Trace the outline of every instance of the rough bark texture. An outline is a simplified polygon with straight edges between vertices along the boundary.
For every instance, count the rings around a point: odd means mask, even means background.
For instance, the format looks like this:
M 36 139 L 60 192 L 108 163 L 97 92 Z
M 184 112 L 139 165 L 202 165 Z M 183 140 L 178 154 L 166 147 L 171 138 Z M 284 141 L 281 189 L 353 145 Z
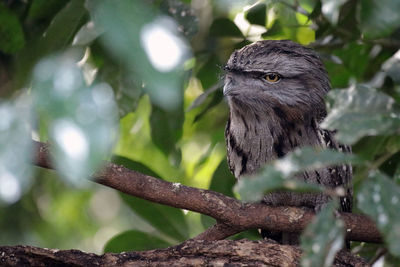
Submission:
M 4 266 L 77 266 L 193 266 L 277 266 L 281 267 L 286 266 L 298 266 L 301 253 L 299 248 L 292 246 L 288 246 L 258 241 L 241 240 L 237 241 L 227 240 L 212 241 L 196 240 L 198 241 L 190 240 L 183 244 L 165 249 L 145 251 L 128 252 L 119 254 L 109 253 L 98 255 L 91 253 L 87 253 L 76 250 L 60 250 L 39 248 L 27 246 L 5 247 L 0 247 L 0 265 Z M 362 259 L 342 250 L 337 256 L 333 266 L 368 266 Z

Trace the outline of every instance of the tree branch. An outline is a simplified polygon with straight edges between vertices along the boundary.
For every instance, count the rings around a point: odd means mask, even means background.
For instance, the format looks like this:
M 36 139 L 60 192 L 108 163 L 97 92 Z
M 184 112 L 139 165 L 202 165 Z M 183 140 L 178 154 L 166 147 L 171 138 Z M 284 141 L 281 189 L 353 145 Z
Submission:
M 197 212 L 207 215 L 216 219 L 218 223 L 194 239 L 199 240 L 219 240 L 248 229 L 262 229 L 287 232 L 301 232 L 313 218 L 314 213 L 295 207 L 274 207 L 259 203 L 244 203 L 216 192 L 184 186 L 178 183 L 170 183 L 126 168 L 112 163 L 107 163 L 102 170 L 93 175 L 93 181 L 115 189 L 130 195 L 165 205 Z M 359 214 L 341 213 L 341 217 L 345 223 L 347 230 L 346 238 L 350 240 L 376 243 L 381 242 L 381 237 L 373 221 L 367 217 Z M 50 160 L 49 145 L 35 141 L 36 150 L 35 165 L 47 168 L 52 168 Z
M 260 241 L 238 240 L 240 241 L 226 240 L 213 241 L 195 240 L 190 240 L 179 245 L 165 249 L 151 250 L 147 251 L 125 252 L 120 254 L 108 253 L 101 255 L 74 250 L 63 250 L 47 249 L 28 246 L 17 246 L 13 247 L 7 246 L 0 247 L 0 262 L 2 266 L 77 266 L 169 266 L 279 266 L 298 266 L 301 253 L 300 248 L 293 246 L 287 246 Z M 337 255 L 333 266 L 368 266 L 364 260 L 345 251 L 341 251 Z

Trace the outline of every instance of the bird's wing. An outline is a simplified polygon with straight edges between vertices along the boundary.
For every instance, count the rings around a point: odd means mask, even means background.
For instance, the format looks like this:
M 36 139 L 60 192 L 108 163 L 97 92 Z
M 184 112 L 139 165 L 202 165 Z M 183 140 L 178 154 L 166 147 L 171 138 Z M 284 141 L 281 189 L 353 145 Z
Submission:
M 345 190 L 345 195 L 340 198 L 341 211 L 346 212 L 351 212 L 352 210 L 353 195 L 352 182 L 352 166 L 349 164 L 345 164 L 341 165 L 333 166 L 328 168 L 330 175 L 331 186 L 337 187 L 342 185 Z M 338 143 L 334 138 L 335 132 L 322 129 L 319 129 L 320 136 L 322 140 L 321 141 L 325 147 L 331 149 L 339 151 L 345 153 L 351 153 L 351 147 L 343 144 Z

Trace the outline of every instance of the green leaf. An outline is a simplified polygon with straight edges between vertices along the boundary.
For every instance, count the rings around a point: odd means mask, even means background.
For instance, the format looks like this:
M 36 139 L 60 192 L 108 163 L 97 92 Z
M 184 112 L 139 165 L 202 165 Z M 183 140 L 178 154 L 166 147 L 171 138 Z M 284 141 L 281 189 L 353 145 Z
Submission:
M 400 114 L 398 110 L 394 105 L 394 100 L 389 96 L 370 87 L 359 85 L 355 85 L 346 90 L 333 90 L 327 95 L 334 102 L 328 115 L 322 124 L 322 127 L 332 130 L 338 130 L 336 138 L 343 143 L 352 144 L 364 136 L 369 136 L 383 134 L 389 134 L 397 131 L 400 126 Z
M 210 101 L 208 103 L 196 116 L 193 121 L 194 122 L 196 122 L 200 120 L 205 115 L 209 112 L 223 100 L 223 94 L 222 90 L 215 90 Z
M 249 202 L 253 202 L 262 200 L 265 194 L 277 190 L 289 190 L 301 192 L 316 191 L 322 190 L 316 185 L 312 184 L 307 184 L 299 180 L 287 178 L 284 173 L 278 170 L 273 166 L 264 167 L 261 173 L 255 177 L 251 178 L 240 179 L 235 187 L 235 191 L 239 193 L 243 201 Z
M 25 45 L 25 39 L 23 30 L 21 25 L 17 16 L 2 3 L 0 3 L 0 51 L 6 54 L 14 54 L 21 50 Z
M 258 25 L 265 26 L 267 18 L 266 12 L 267 8 L 266 4 L 262 3 L 261 3 L 254 6 L 248 11 L 246 15 L 246 19 L 252 24 L 256 24 Z
M 321 10 L 323 14 L 328 20 L 332 25 L 336 25 L 338 21 L 339 17 L 340 10 L 341 6 L 345 4 L 348 0 L 322 0 L 322 5 Z
M 119 63 L 115 63 L 106 53 L 104 50 L 100 49 L 100 52 L 98 45 L 92 45 L 92 53 L 96 59 L 103 62 L 99 67 L 99 70 L 96 76 L 96 82 L 105 82 L 111 85 L 113 89 L 119 110 L 119 116 L 123 117 L 130 112 L 135 110 L 136 108 L 143 90 L 142 91 L 141 81 L 137 80 L 137 76 L 133 71 L 126 68 Z
M 395 82 L 399 84 L 400 84 L 400 50 L 398 50 L 393 56 L 386 61 L 384 63 L 382 66 L 382 70 L 386 72 L 386 74 L 390 76 L 393 80 Z
M 393 176 L 394 181 L 399 185 L 400 185 L 400 167 L 399 164 Z
M 209 189 L 213 191 L 219 192 L 227 196 L 234 197 L 233 191 L 233 187 L 235 184 L 236 180 L 232 173 L 230 171 L 226 159 L 224 159 L 219 165 L 215 171 L 212 177 Z
M 373 161 L 376 156 L 381 154 L 385 152 L 386 150 L 386 145 L 389 138 L 388 136 L 366 136 L 361 139 L 356 143 L 352 146 L 352 150 L 355 155 L 356 153 L 359 157 L 369 161 Z
M 394 182 L 384 174 L 378 171 L 371 171 L 368 178 L 363 183 L 357 196 L 358 207 L 375 221 L 387 244 L 391 253 L 396 256 L 400 256 L 400 215 L 398 211 L 400 210 L 400 186 Z
M 305 146 L 304 148 L 298 149 L 288 154 L 284 157 L 273 162 L 265 166 L 259 174 L 245 179 L 240 179 L 235 187 L 235 189 L 241 196 L 244 201 L 257 201 L 262 199 L 265 193 L 280 189 L 302 192 L 307 191 L 320 191 L 323 189 L 317 185 L 303 182 L 292 177 L 302 171 L 318 169 L 326 166 L 349 162 L 357 162 L 357 158 L 353 155 L 331 150 L 319 150 Z
M 69 181 L 76 184 L 80 184 L 101 165 L 103 160 L 108 156 L 116 137 L 117 129 L 117 110 L 112 89 L 108 84 L 96 84 L 89 88 L 85 83 L 81 70 L 77 65 L 75 61 L 65 55 L 46 58 L 35 67 L 32 90 L 35 108 L 39 116 L 47 122 L 49 135 L 53 151 L 55 167 Z
M 236 37 L 243 38 L 243 34 L 233 21 L 227 18 L 218 18 L 213 21 L 213 22 L 210 28 L 210 33 L 209 31 L 210 36 L 217 37 Z
M 51 53 L 57 52 L 59 50 L 68 46 L 72 41 L 75 33 L 79 28 L 87 12 L 85 8 L 85 2 L 81 0 L 70 0 L 57 14 L 51 22 L 44 34 L 35 39 L 30 42 L 29 47 L 27 46 L 20 53 L 17 60 L 18 70 L 17 79 L 18 83 L 17 86 L 25 86 L 26 80 L 31 76 L 30 73 L 35 64 L 43 57 Z
M 260 240 L 261 235 L 260 234 L 257 229 L 249 229 L 251 230 L 244 231 L 239 233 L 235 235 L 230 237 L 229 239 L 234 240 L 248 239 L 249 240 Z
M 338 87 L 347 87 L 349 84 L 349 80 L 355 78 L 359 81 L 363 81 L 366 70 L 367 71 L 370 61 L 369 54 L 372 48 L 368 45 L 362 45 L 356 42 L 348 42 L 345 46 L 340 48 L 333 51 L 332 59 L 336 61 L 327 66 L 331 77 L 333 86 Z
M 115 155 L 114 154 L 111 160 L 111 161 L 116 164 L 121 165 L 131 170 L 137 171 L 150 176 L 162 179 L 160 175 L 159 175 L 151 169 L 145 165 L 141 163 L 130 159 L 126 157 Z
M 144 219 L 155 228 L 159 231 L 178 241 L 183 241 L 189 238 L 189 231 L 182 210 L 158 204 L 124 194 L 120 193 L 121 197 L 126 204 L 136 213 Z M 133 161 L 127 158 L 119 156 L 113 156 L 113 162 L 124 166 L 130 169 L 155 177 L 160 177 L 148 167 L 138 162 Z
M 43 20 L 51 18 L 60 11 L 60 9 L 64 7 L 69 1 L 70 0 L 32 0 L 29 10 L 28 17 L 29 20 Z
M 359 11 L 360 27 L 362 32 L 366 38 L 375 38 L 384 37 L 390 35 L 396 28 L 400 27 L 400 12 L 398 12 L 400 9 L 400 2 L 393 0 L 364 0 L 359 2 L 358 1 L 360 13 Z
M 221 75 L 221 70 L 219 67 L 221 64 L 218 59 L 217 56 L 213 55 L 214 56 L 210 56 L 204 64 L 199 64 L 200 68 L 198 70 L 196 74 L 196 77 L 200 80 L 202 85 L 204 89 L 208 88 L 212 86 L 218 82 Z
M 73 38 L 81 23 L 87 13 L 84 5 L 84 1 L 78 0 L 72 0 L 56 15 L 37 45 L 36 49 L 38 49 L 37 56 L 40 57 L 50 52 L 54 52 L 60 49 L 65 47 L 72 42 Z
M 152 140 L 165 154 L 170 156 L 170 160 L 173 165 L 178 166 L 181 160 L 181 154 L 180 150 L 176 146 L 177 141 L 181 138 L 182 134 L 182 128 L 184 117 L 183 113 L 183 109 L 179 109 L 175 111 L 166 111 L 156 106 L 153 106 L 150 119 L 151 131 Z
M 28 100 L 25 96 L 19 98 L 12 102 L 0 102 L 0 115 L 1 119 L 0 126 L 0 204 L 3 202 L 10 204 L 16 202 L 31 183 L 31 157 L 32 153 L 31 148 L 31 137 L 30 120 L 31 112 Z
M 278 19 L 274 21 L 273 25 L 269 28 L 268 27 L 267 32 L 263 33 L 262 36 L 263 38 L 272 36 L 281 35 L 284 33 L 283 28 L 280 21 Z
M 321 266 L 325 267 L 332 266 L 336 253 L 343 247 L 345 234 L 344 229 L 344 223 L 333 214 L 337 208 L 337 203 L 330 202 L 314 219 L 307 227 L 301 237 L 301 246 L 303 251 L 303 255 L 301 261 L 301 266 L 306 267 Z
M 89 1 L 89 8 L 92 19 L 97 27 L 104 30 L 102 40 L 106 48 L 118 59 L 135 72 L 138 76 L 138 80 L 142 80 L 144 85 L 144 90 L 149 94 L 152 101 L 154 103 L 164 110 L 169 111 L 178 109 L 182 105 L 183 99 L 182 83 L 184 71 L 183 64 L 190 54 L 186 41 L 181 37 L 177 31 L 177 25 L 171 18 L 164 16 L 159 16 L 147 5 L 143 1 L 135 0 L 122 0 L 117 2 L 109 0 L 101 0 L 97 1 Z M 159 43 L 163 43 L 162 47 Z
M 209 189 L 210 190 L 221 193 L 227 196 L 234 197 L 233 188 L 236 180 L 230 171 L 226 159 L 224 159 L 219 165 L 215 171 L 212 177 Z M 208 216 L 201 214 L 201 220 L 204 227 L 207 228 L 214 224 L 215 224 L 216 220 Z
M 209 95 L 211 95 L 216 91 L 222 88 L 224 84 L 220 83 L 216 83 L 218 84 L 215 84 L 205 91 L 195 99 L 187 109 L 186 111 L 188 112 L 193 109 L 197 107 L 202 105 L 205 102 Z
M 90 44 L 102 34 L 101 30 L 95 27 L 94 23 L 91 21 L 89 21 L 81 27 L 77 33 L 76 33 L 72 44 L 76 46 L 85 46 Z
M 104 253 L 119 253 L 129 251 L 141 251 L 161 248 L 165 248 L 171 245 L 167 242 L 151 234 L 135 230 L 130 230 L 119 234 L 115 236 L 107 242 L 104 248 Z

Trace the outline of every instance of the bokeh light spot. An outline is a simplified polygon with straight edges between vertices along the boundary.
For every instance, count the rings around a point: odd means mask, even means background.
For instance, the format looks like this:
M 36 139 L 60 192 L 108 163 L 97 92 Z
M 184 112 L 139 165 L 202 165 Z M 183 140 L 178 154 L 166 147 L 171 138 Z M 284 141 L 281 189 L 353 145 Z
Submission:
M 83 160 L 87 158 L 89 151 L 89 144 L 84 134 L 81 129 L 77 127 L 74 123 L 64 120 L 59 120 L 54 123 L 54 137 L 58 144 L 65 153 L 70 157 L 76 159 L 81 159 Z
M 167 72 L 172 70 L 178 66 L 182 61 L 184 54 L 185 46 L 182 40 L 177 35 L 173 33 L 172 29 L 177 28 L 171 19 L 165 18 L 160 18 L 151 23 L 144 25 L 141 31 L 141 43 L 150 61 L 154 68 L 161 72 Z
M 17 178 L 12 174 L 6 171 L 2 171 L 1 173 L 0 171 L 0 198 L 6 202 L 11 203 L 13 203 L 17 201 L 21 196 L 21 189 L 20 184 Z

